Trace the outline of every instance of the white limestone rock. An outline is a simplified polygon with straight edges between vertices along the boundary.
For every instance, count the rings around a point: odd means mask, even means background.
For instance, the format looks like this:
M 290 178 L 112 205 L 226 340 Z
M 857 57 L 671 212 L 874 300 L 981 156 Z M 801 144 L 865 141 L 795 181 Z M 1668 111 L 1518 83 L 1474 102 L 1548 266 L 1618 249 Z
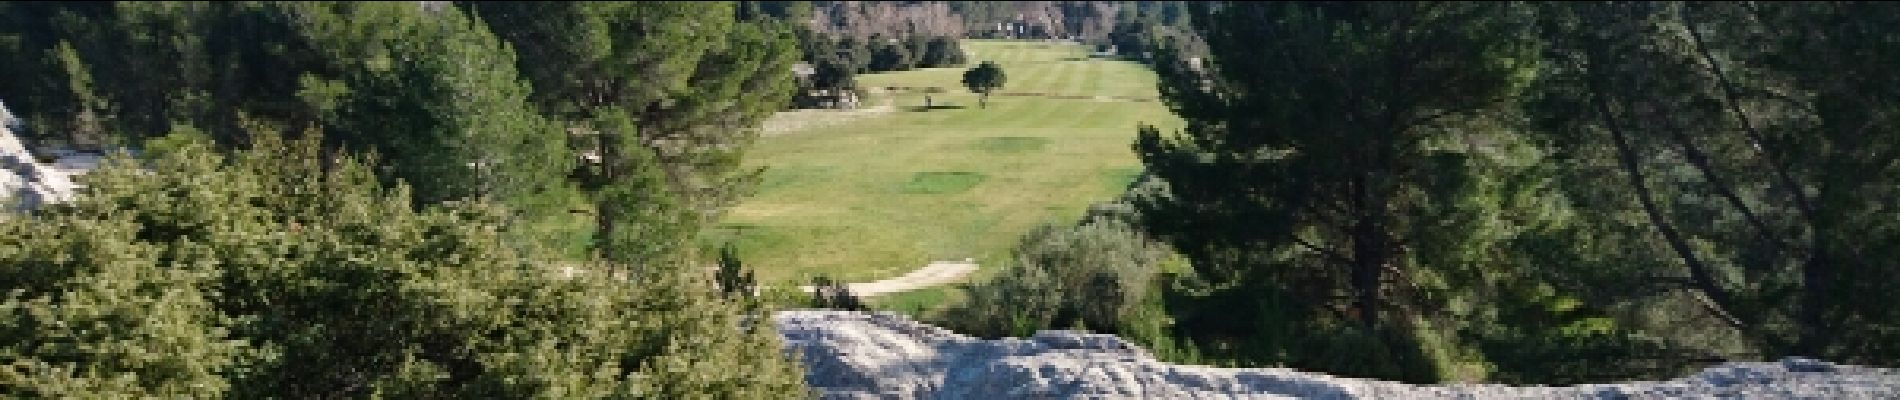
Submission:
M 21 127 L 18 120 L 0 103 L 0 209 L 22 210 L 36 208 L 44 204 L 69 201 L 79 187 L 73 181 L 72 177 L 83 173 L 97 166 L 102 157 L 98 154 L 71 152 L 60 152 L 52 164 L 41 164 L 14 133 Z
M 1814 360 L 1792 358 L 1777 362 L 1724 364 L 1685 378 L 1661 382 L 1635 382 L 1564 387 L 1520 387 L 1486 384 L 1417 385 L 1323 375 L 1280 368 L 1219 368 L 1161 363 L 1142 349 L 1113 336 L 1066 331 L 1043 331 L 1028 339 L 981 340 L 910 320 L 898 314 L 816 310 L 783 311 L 773 316 L 789 353 L 801 358 L 807 369 L 807 382 L 826 399 L 1172 398 L 1466 399 L 1525 398 L 1618 399 L 1677 398 L 1857 399 L 1900 398 L 1900 370 L 1837 365 Z

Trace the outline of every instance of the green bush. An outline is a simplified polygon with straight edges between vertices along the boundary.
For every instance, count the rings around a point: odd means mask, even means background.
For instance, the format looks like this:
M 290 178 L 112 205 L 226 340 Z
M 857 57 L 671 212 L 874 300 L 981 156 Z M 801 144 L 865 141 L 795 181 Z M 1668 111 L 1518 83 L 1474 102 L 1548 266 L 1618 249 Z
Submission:
M 959 330 L 983 336 L 1020 336 L 1032 334 L 1037 330 L 1078 327 L 1100 332 L 1116 332 L 1122 329 L 1125 317 L 1150 295 L 1159 266 L 1169 255 L 1168 251 L 1134 231 L 1126 223 L 1111 219 L 1091 219 L 1077 226 L 1043 225 L 1024 236 L 1014 252 L 1014 264 L 1007 266 L 994 280 L 969 287 L 969 301 L 960 308 L 950 310 L 945 320 Z
M 859 297 L 850 291 L 847 283 L 824 276 L 813 277 L 811 296 L 809 306 L 815 308 L 823 308 L 853 311 L 864 311 L 869 310 Z
M 366 163 L 321 155 L 314 135 L 289 143 L 267 135 L 252 138 L 252 149 L 221 157 L 202 140 L 182 138 L 148 149 L 149 161 L 115 158 L 85 177 L 86 188 L 74 201 L 0 221 L 0 370 L 0 397 L 124 398 L 171 397 L 411 398 L 784 397 L 804 394 L 798 366 L 782 357 L 771 328 L 738 329 L 743 304 L 724 301 L 699 274 L 653 266 L 634 281 L 604 273 L 612 269 L 586 263 L 570 274 L 530 247 L 508 244 L 506 212 L 487 203 L 469 202 L 412 207 L 407 186 L 384 189 Z

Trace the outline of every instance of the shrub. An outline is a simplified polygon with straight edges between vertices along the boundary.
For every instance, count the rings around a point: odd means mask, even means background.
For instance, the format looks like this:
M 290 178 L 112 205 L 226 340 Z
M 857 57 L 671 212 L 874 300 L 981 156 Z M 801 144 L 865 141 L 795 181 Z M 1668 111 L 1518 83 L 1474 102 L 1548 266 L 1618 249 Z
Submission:
M 869 310 L 858 297 L 849 290 L 846 283 L 824 276 L 813 277 L 812 286 L 812 296 L 810 306 L 814 308 L 824 308 L 855 311 L 864 311 Z
M 743 298 L 756 297 L 757 284 L 753 271 L 746 269 L 737 255 L 736 247 L 729 243 L 721 247 L 718 256 L 718 267 L 715 274 L 715 279 L 721 292 L 729 298 Z
M 222 157 L 201 139 L 179 138 L 148 150 L 151 160 L 113 159 L 85 177 L 86 188 L 72 201 L 0 221 L 0 382 L 0 397 L 124 398 L 171 397 L 409 398 L 776 397 L 802 394 L 802 373 L 778 351 L 776 334 L 768 328 L 739 329 L 741 306 L 720 299 L 708 283 L 679 267 L 650 266 L 637 280 L 614 277 L 594 265 L 577 274 L 560 273 L 548 257 L 508 242 L 506 211 L 481 201 L 413 207 L 406 186 L 385 189 L 365 162 L 320 155 L 315 134 L 291 143 L 261 134 L 250 149 Z
M 1027 335 L 1041 329 L 1080 327 L 1099 332 L 1118 332 L 1123 325 L 1123 319 L 1150 294 L 1159 266 L 1170 255 L 1164 248 L 1137 233 L 1126 223 L 1112 219 L 1091 219 L 1077 226 L 1041 226 L 1026 234 L 1014 251 L 1014 261 L 996 279 L 970 287 L 968 302 L 961 308 L 952 310 L 947 321 L 961 330 L 982 336 Z

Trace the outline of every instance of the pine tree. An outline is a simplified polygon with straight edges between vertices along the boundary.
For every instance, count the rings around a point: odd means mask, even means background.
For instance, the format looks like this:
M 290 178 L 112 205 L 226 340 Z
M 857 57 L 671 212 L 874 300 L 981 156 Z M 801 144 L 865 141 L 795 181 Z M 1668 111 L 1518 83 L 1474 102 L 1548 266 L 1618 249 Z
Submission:
M 469 197 L 498 199 L 517 207 L 527 206 L 535 194 L 558 190 L 572 165 L 563 134 L 542 119 L 528 103 L 529 87 L 516 77 L 513 53 L 481 24 L 454 10 L 432 13 L 408 4 L 358 4 L 308 7 L 300 10 L 309 22 L 296 27 L 315 46 L 336 52 L 327 68 L 343 72 L 334 78 L 310 73 L 300 77 L 303 97 L 321 106 L 327 127 L 343 147 L 375 151 L 393 165 L 391 177 L 412 183 L 419 201 L 426 203 Z M 326 89 L 340 85 L 341 94 Z
M 924 47 L 921 65 L 928 67 L 946 67 L 960 65 L 966 63 L 966 57 L 956 38 L 950 37 L 936 37 L 928 40 Z
M 757 172 L 738 169 L 738 157 L 754 138 L 762 118 L 783 107 L 794 88 L 790 68 L 798 53 L 786 24 L 770 21 L 736 22 L 733 5 L 678 2 L 610 3 L 483 2 L 463 4 L 523 54 L 518 63 L 534 88 L 534 103 L 578 134 L 575 144 L 589 161 L 576 170 L 580 187 L 595 197 L 598 248 L 609 259 L 627 265 L 642 265 L 647 254 L 673 254 L 683 249 L 698 225 L 735 201 L 755 181 Z M 646 226 L 630 218 L 653 216 L 678 229 L 640 230 L 624 226 Z M 639 174 L 659 174 L 665 186 L 652 186 Z M 672 250 L 647 252 L 639 249 L 656 246 Z
M 1878 332 L 1900 320 L 1889 310 L 1896 299 L 1859 283 L 1893 279 L 1896 268 L 1874 247 L 1888 240 L 1895 211 L 1867 206 L 1889 196 L 1897 169 L 1894 130 L 1884 118 L 1870 117 L 1886 109 L 1888 83 L 1865 61 L 1895 50 L 1886 31 L 1873 28 L 1898 15 L 1892 7 L 1853 3 L 1821 5 L 1773 4 L 1750 6 L 1664 2 L 1551 6 L 1545 13 L 1553 67 L 1540 75 L 1540 95 L 1532 113 L 1542 118 L 1546 140 L 1572 171 L 1567 186 L 1603 239 L 1621 244 L 1595 263 L 1575 263 L 1567 274 L 1597 288 L 1639 288 L 1622 299 L 1669 296 L 1689 307 L 1651 307 L 1697 318 L 1663 323 L 1690 328 L 1665 331 L 1684 340 L 1742 344 L 1714 348 L 1736 357 L 1817 356 L 1872 360 L 1896 350 Z M 1871 327 L 1846 334 L 1834 326 Z
M 1209 336 L 1259 330 L 1253 342 L 1272 345 L 1281 362 L 1336 373 L 1431 381 L 1446 373 L 1429 348 L 1450 346 L 1425 318 L 1446 313 L 1447 281 L 1494 262 L 1486 249 L 1508 234 L 1498 224 L 1498 199 L 1511 186 L 1507 159 L 1473 143 L 1510 143 L 1510 137 L 1482 128 L 1521 86 L 1532 59 L 1520 6 L 1487 3 L 1225 3 L 1215 6 L 1195 3 L 1193 21 L 1213 52 L 1204 75 L 1176 61 L 1159 63 L 1164 99 L 1187 123 L 1187 130 L 1169 137 L 1145 127 L 1135 146 L 1148 170 L 1168 184 L 1168 195 L 1143 202 L 1144 224 L 1184 252 L 1201 276 L 1256 305 L 1227 304 L 1221 316 L 1187 322 Z M 1262 310 L 1239 319 L 1231 313 L 1236 310 Z
M 179 124 L 205 130 L 226 147 L 242 142 L 246 122 L 265 121 L 290 134 L 311 126 L 331 132 L 330 148 L 377 152 L 390 166 L 383 178 L 410 181 L 422 203 L 481 196 L 496 199 L 526 211 L 545 212 L 540 195 L 555 191 L 572 162 L 561 135 L 526 104 L 528 87 L 515 76 L 513 51 L 460 11 L 432 12 L 408 3 L 225 3 L 207 4 L 148 2 L 100 6 L 92 4 L 25 4 L 0 34 L 20 38 L 4 57 L 22 57 L 40 49 L 57 52 L 56 62 L 44 65 L 25 64 L 17 71 L 39 79 L 67 79 L 70 83 L 54 86 L 20 85 L 24 102 L 16 106 L 32 118 L 76 110 L 53 119 L 90 121 L 83 131 L 125 137 L 127 143 L 163 134 Z M 55 132 L 76 132 L 65 125 Z

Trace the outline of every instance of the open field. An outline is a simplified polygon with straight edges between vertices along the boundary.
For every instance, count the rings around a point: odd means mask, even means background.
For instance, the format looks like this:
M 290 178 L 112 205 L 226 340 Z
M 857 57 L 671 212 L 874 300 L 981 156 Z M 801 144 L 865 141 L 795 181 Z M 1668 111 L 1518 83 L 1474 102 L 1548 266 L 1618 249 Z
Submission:
M 748 155 L 748 164 L 767 168 L 757 193 L 730 212 L 707 240 L 736 242 L 746 264 L 756 269 L 761 282 L 802 282 L 819 273 L 855 283 L 898 276 L 936 260 L 975 258 L 987 271 L 1001 265 L 1019 235 L 1040 222 L 1074 220 L 1089 204 L 1114 197 L 1140 169 L 1130 148 L 1138 124 L 1147 123 L 1174 130 L 1180 123 L 1156 98 L 1154 74 L 1134 62 L 1089 58 L 1086 46 L 1066 43 L 973 40 L 964 44 L 973 62 L 987 60 L 1002 64 L 1009 81 L 984 110 L 959 81 L 964 68 L 941 68 L 858 76 L 859 84 L 868 91 L 862 111 L 799 111 L 776 115 L 771 130 Z M 923 109 L 927 91 L 937 107 Z

